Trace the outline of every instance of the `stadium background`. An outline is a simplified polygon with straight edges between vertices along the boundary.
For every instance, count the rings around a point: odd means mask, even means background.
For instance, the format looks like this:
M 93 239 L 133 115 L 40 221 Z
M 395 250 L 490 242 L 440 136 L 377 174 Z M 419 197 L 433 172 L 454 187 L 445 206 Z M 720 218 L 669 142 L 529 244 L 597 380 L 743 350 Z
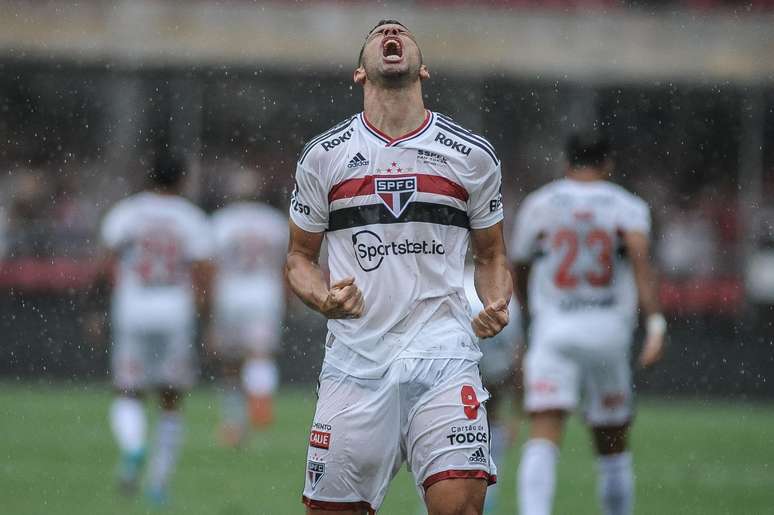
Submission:
M 107 335 L 93 330 L 86 303 L 93 272 L 96 226 L 109 205 L 142 185 L 143 170 L 153 152 L 168 144 L 185 155 L 193 168 L 188 195 L 209 211 L 221 205 L 225 189 L 223 175 L 244 166 L 261 170 L 265 199 L 285 210 L 295 162 L 304 141 L 361 108 L 361 94 L 351 83 L 351 72 L 364 34 L 380 16 L 398 17 L 415 32 L 434 77 L 424 85 L 427 105 L 488 136 L 502 157 L 506 214 L 511 216 L 524 194 L 562 173 L 561 146 L 569 130 L 597 119 L 609 122 L 618 154 L 618 180 L 651 202 L 655 224 L 655 257 L 662 274 L 661 296 L 670 324 L 671 344 L 663 366 L 637 377 L 637 387 L 658 410 L 719 409 L 707 418 L 741 416 L 728 406 L 744 407 L 746 413 L 770 413 L 774 396 L 774 164 L 774 3 L 709 0 L 620 2 L 611 0 L 496 0 L 484 1 L 420 0 L 388 3 L 315 1 L 295 2 L 118 0 L 106 1 L 0 0 L 0 184 L 0 385 L 6 408 L 0 428 L 23 431 L 22 419 L 34 425 L 33 407 L 83 394 L 94 403 L 74 399 L 101 423 L 106 385 Z M 323 321 L 291 299 L 280 362 L 289 403 L 303 391 L 307 402 L 321 361 Z M 764 417 L 770 431 L 732 434 L 717 430 L 719 440 L 753 440 L 769 453 L 756 456 L 768 475 L 751 481 L 774 492 L 772 422 Z M 8 461 L 0 485 L 8 496 L 29 496 L 12 458 L 21 449 L 8 440 L 2 457 Z M 302 447 L 308 414 L 299 414 L 298 447 Z M 109 471 L 111 449 L 107 444 L 102 460 Z M 207 369 L 203 378 L 205 400 L 211 376 Z

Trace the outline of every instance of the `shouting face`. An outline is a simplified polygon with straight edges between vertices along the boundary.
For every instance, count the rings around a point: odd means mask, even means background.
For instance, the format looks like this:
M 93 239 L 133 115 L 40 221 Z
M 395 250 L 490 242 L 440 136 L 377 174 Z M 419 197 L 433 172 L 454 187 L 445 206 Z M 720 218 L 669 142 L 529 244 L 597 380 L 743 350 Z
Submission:
M 403 26 L 397 23 L 388 23 L 378 26 L 369 34 L 363 47 L 359 66 L 355 73 L 355 81 L 362 84 L 368 81 L 380 84 L 385 87 L 400 87 L 417 80 L 426 78 L 427 74 L 426 68 L 422 63 L 422 56 L 414 36 Z

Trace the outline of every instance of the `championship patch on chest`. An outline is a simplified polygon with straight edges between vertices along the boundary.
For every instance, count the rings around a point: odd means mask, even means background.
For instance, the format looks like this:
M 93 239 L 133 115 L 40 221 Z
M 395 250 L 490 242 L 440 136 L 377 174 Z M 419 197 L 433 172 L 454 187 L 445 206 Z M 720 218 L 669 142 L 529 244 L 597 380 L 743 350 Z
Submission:
M 382 202 L 397 219 L 402 214 L 416 195 L 417 189 L 417 176 L 402 176 L 400 177 L 375 177 L 374 182 L 375 193 L 378 195 Z

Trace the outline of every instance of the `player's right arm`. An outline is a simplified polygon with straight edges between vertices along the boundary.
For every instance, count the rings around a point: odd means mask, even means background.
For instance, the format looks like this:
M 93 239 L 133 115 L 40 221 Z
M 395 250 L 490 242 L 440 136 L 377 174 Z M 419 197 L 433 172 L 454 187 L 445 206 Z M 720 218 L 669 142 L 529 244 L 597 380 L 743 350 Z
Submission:
M 512 272 L 514 284 L 514 292 L 519 303 L 525 324 L 529 319 L 529 309 L 528 286 L 532 260 L 534 255 L 537 238 L 537 224 L 538 218 L 533 214 L 535 202 L 532 197 L 528 197 L 523 202 L 518 211 L 516 216 L 510 243 L 510 254 L 512 265 Z
M 648 235 L 638 231 L 625 231 L 623 238 L 631 264 L 638 292 L 640 310 L 646 323 L 646 334 L 644 346 L 639 358 L 640 365 L 644 367 L 652 366 L 662 358 L 665 344 L 666 322 L 659 305 L 656 274 L 651 263 Z
M 632 269 L 637 289 L 640 313 L 645 321 L 646 334 L 644 346 L 639 358 L 640 365 L 644 367 L 652 366 L 662 358 L 665 344 L 666 328 L 666 321 L 661 311 L 658 296 L 658 285 L 654 268 L 651 263 L 649 234 L 650 230 L 650 215 L 647 205 L 639 199 L 635 198 L 622 214 L 619 223 L 623 233 L 623 241 Z
M 357 318 L 361 316 L 364 308 L 364 302 L 362 293 L 354 283 L 354 278 L 348 277 L 334 283 L 328 288 L 327 281 L 318 261 L 324 233 L 311 233 L 299 228 L 291 219 L 290 224 L 290 240 L 285 272 L 288 283 L 293 292 L 308 306 L 330 319 L 347 318 Z
M 106 320 L 108 312 L 108 302 L 114 282 L 119 260 L 119 250 L 123 242 L 127 217 L 124 213 L 123 203 L 119 203 L 108 212 L 101 224 L 99 230 L 99 245 L 94 262 L 94 273 L 92 281 L 87 292 L 86 302 L 88 306 L 88 312 L 84 318 L 83 326 L 88 337 L 101 343 L 106 324 Z
M 289 244 L 285 270 L 285 277 L 292 291 L 308 306 L 330 319 L 357 318 L 363 313 L 364 303 L 362 292 L 354 283 L 354 278 L 348 277 L 335 281 L 330 287 L 323 271 L 319 264 L 319 256 L 325 232 L 328 227 L 328 190 L 322 183 L 318 174 L 299 163 L 297 167 L 295 179 L 296 184 L 291 198 L 289 230 Z

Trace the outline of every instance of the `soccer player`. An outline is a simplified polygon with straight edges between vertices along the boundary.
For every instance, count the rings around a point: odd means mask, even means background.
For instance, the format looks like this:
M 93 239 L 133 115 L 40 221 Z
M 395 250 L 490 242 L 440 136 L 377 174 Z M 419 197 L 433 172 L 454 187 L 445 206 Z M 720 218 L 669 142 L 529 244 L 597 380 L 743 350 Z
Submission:
M 485 401 L 489 398 L 481 383 L 477 363 L 481 355 L 476 337 L 492 337 L 506 327 L 512 287 L 501 229 L 500 164 L 489 142 L 445 117 L 424 108 L 421 81 L 430 77 L 413 34 L 397 20 L 380 21 L 367 35 L 353 80 L 364 88 L 364 110 L 310 141 L 299 156 L 291 205 L 290 247 L 285 271 L 291 288 L 307 305 L 329 318 L 325 357 L 319 381 L 319 396 L 310 436 L 303 499 L 309 513 L 374 513 L 383 501 L 389 482 L 406 461 L 430 514 L 481 514 L 487 484 L 495 481 L 496 468 L 490 457 Z M 485 308 L 472 318 L 463 285 L 464 260 L 469 241 L 473 249 L 476 288 Z M 327 241 L 330 285 L 317 262 L 323 239 Z
M 568 163 L 566 177 L 551 183 L 530 194 L 520 206 L 510 251 L 516 264 L 516 291 L 523 306 L 527 306 L 531 315 L 529 346 L 524 363 L 525 407 L 531 418 L 530 436 L 523 449 L 518 479 L 519 504 L 521 515 L 549 515 L 552 506 L 560 441 L 567 415 L 581 404 L 598 453 L 599 495 L 605 515 L 631 514 L 633 501 L 632 459 L 626 441 L 632 414 L 632 384 L 629 359 L 632 334 L 639 310 L 646 322 L 646 340 L 638 362 L 645 368 L 659 361 L 663 351 L 666 324 L 658 305 L 656 283 L 649 256 L 650 213 L 643 200 L 607 180 L 613 168 L 609 144 L 599 128 L 570 136 L 565 150 Z
M 212 265 L 208 262 L 211 252 L 210 229 L 206 216 L 202 211 L 180 195 L 186 170 L 182 161 L 166 156 L 158 159 L 149 174 L 149 189 L 118 202 L 106 215 L 101 228 L 101 238 L 114 265 L 115 285 L 112 296 L 112 317 L 113 339 L 111 362 L 116 397 L 110 409 L 110 423 L 121 453 L 118 485 L 127 495 L 136 491 L 146 452 L 146 416 L 143 404 L 143 395 L 154 390 L 159 393 L 161 411 L 157 424 L 154 446 L 150 454 L 146 493 L 151 501 L 161 503 L 165 501 L 167 486 L 180 450 L 183 429 L 180 409 L 183 395 L 194 383 L 196 354 L 193 341 L 197 305 L 206 319 L 207 291 Z
M 518 304 L 513 298 L 509 306 L 510 319 L 508 324 L 500 333 L 489 339 L 481 346 L 482 356 L 479 365 L 484 387 L 491 394 L 487 406 L 490 434 L 489 439 L 491 456 L 494 462 L 499 464 L 516 438 L 521 419 L 520 405 L 516 406 L 522 399 L 520 366 L 523 353 L 522 336 Z M 474 313 L 484 309 L 475 288 L 474 271 L 471 267 L 466 267 L 464 285 L 467 298 Z M 492 485 L 487 491 L 484 509 L 484 514 L 497 513 L 500 485 Z M 516 411 L 511 419 L 506 418 L 504 400 L 512 397 Z
M 213 349 L 222 366 L 225 379 L 220 437 L 227 445 L 238 445 L 246 435 L 247 425 L 246 406 L 250 422 L 254 428 L 264 427 L 272 421 L 272 396 L 278 384 L 278 372 L 274 357 L 279 344 L 285 305 L 285 295 L 282 274 L 288 239 L 288 223 L 285 215 L 268 205 L 254 200 L 259 187 L 257 174 L 244 170 L 229 177 L 231 195 L 236 201 L 215 212 L 212 218 L 217 270 L 214 300 L 214 322 Z

